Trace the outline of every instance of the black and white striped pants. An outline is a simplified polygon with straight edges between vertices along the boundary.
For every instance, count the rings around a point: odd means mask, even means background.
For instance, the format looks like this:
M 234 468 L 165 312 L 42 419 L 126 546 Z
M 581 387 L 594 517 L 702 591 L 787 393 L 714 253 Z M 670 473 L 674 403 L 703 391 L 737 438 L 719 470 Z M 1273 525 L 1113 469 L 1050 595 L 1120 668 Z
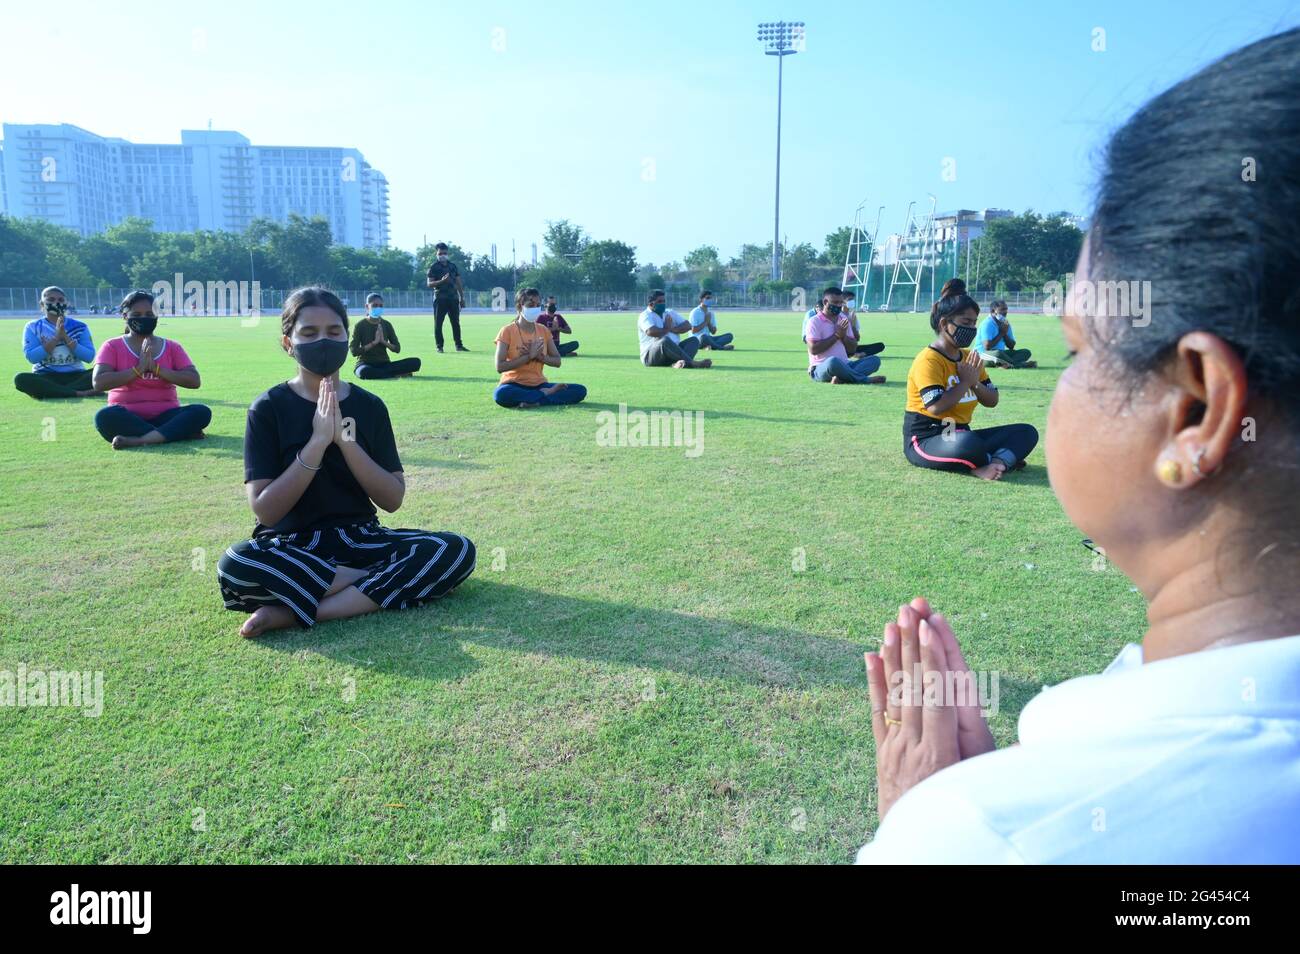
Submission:
M 262 606 L 279 602 L 291 610 L 305 626 L 315 625 L 318 605 L 332 585 L 337 565 L 370 571 L 352 585 L 384 609 L 407 609 L 444 596 L 471 575 L 476 565 L 476 549 L 470 540 L 456 533 L 386 528 L 374 521 L 364 524 L 307 530 L 283 535 L 267 534 L 230 546 L 219 562 L 217 574 L 226 608 L 251 613 Z

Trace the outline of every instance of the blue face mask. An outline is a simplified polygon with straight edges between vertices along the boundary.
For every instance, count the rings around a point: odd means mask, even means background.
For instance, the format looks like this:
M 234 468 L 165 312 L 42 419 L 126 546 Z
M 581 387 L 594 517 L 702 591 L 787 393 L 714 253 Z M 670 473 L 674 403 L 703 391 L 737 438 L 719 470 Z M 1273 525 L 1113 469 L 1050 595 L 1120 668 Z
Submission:
M 370 313 L 371 317 L 378 318 L 382 316 L 383 312 L 382 306 L 372 306 Z

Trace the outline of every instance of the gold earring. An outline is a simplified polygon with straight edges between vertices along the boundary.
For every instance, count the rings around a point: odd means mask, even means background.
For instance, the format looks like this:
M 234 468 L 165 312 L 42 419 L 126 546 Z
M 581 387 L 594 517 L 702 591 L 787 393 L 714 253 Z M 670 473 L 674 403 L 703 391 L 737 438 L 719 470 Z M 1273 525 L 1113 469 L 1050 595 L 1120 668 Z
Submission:
M 1182 480 L 1182 469 L 1180 463 L 1176 460 L 1172 458 L 1164 458 L 1158 466 L 1158 473 L 1161 480 L 1168 484 L 1175 485 L 1180 484 Z

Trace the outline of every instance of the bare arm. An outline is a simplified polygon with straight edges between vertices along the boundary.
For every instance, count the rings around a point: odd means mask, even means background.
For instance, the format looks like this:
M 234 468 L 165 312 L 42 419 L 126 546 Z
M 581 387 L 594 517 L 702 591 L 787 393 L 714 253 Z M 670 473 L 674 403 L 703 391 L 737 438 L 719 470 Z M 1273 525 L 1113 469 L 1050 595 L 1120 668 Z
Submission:
M 553 367 L 561 367 L 561 358 L 552 336 L 548 333 L 545 337 L 545 350 L 541 359 L 545 365 Z
M 196 389 L 200 387 L 200 375 L 193 364 L 181 369 L 171 370 L 159 367 L 155 372 L 159 378 L 178 387 L 190 389 Z
M 400 508 L 404 498 L 405 488 L 403 472 L 390 472 L 375 462 L 356 440 L 341 439 L 336 441 L 350 470 L 368 496 L 377 506 L 390 513 Z
M 299 453 L 302 463 L 297 460 L 291 463 L 281 475 L 273 480 L 262 479 L 246 482 L 246 488 L 251 508 L 259 522 L 265 526 L 273 526 L 278 523 L 291 511 L 314 478 L 317 471 L 308 468 L 319 468 L 330 441 L 314 432 L 312 437 Z

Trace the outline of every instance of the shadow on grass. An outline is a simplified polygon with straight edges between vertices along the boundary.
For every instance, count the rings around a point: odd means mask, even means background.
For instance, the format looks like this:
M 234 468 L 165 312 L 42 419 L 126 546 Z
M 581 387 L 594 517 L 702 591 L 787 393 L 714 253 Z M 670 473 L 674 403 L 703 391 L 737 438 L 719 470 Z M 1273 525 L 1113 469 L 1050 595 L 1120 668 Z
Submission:
M 514 652 L 583 659 L 770 686 L 840 685 L 865 689 L 861 644 L 849 640 L 812 635 L 794 629 L 711 619 L 673 611 L 557 595 L 474 576 L 450 596 L 425 608 L 378 613 L 359 619 L 327 623 L 310 630 L 285 630 L 257 640 L 261 648 L 290 653 L 307 650 L 335 658 L 362 662 L 384 672 L 437 681 L 457 680 L 479 665 L 461 646 L 466 643 Z M 238 627 L 238 614 L 231 614 L 232 630 Z
M 214 450 L 219 455 L 243 458 L 244 444 L 243 436 L 224 435 L 207 432 L 205 438 L 196 440 L 183 440 L 132 448 L 116 452 L 120 454 L 127 453 L 161 454 L 166 455 L 182 455 Z
M 844 427 L 852 427 L 856 424 L 851 421 L 832 421 L 803 418 L 783 418 L 701 408 L 701 411 L 708 417 L 743 419 L 771 423 Z M 643 406 L 626 402 L 625 406 L 629 413 L 637 411 L 670 413 L 688 411 L 697 409 L 680 407 L 675 408 Z M 581 404 L 572 406 L 604 410 L 618 413 L 621 405 L 586 401 Z

